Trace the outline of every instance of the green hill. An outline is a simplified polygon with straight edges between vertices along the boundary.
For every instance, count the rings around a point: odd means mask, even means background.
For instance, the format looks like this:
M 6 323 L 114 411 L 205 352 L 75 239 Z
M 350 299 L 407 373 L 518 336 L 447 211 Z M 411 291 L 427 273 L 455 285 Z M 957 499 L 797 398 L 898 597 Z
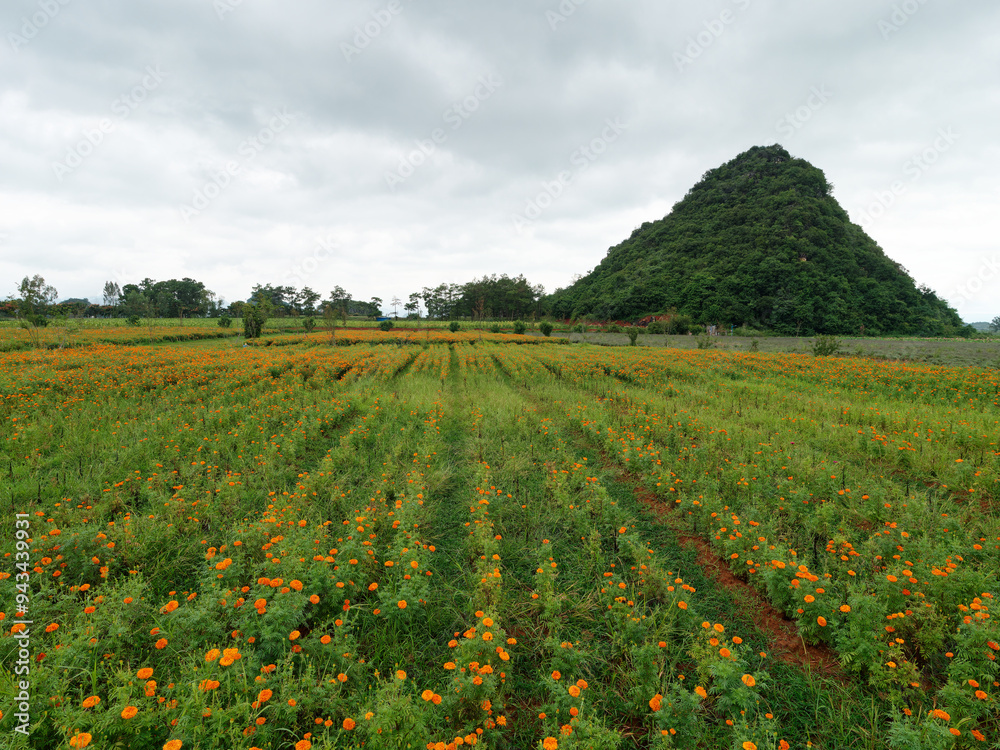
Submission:
M 639 226 L 626 241 L 610 249 L 604 260 L 586 277 L 547 298 L 547 308 L 554 317 L 629 320 L 673 310 L 703 324 L 749 325 L 785 334 L 860 334 L 863 325 L 865 334 L 954 335 L 967 331 L 957 313 L 925 286 L 918 287 L 903 266 L 891 260 L 860 226 L 853 224 L 831 193 L 832 187 L 821 170 L 777 145 L 753 148 L 703 176 L 665 218 Z

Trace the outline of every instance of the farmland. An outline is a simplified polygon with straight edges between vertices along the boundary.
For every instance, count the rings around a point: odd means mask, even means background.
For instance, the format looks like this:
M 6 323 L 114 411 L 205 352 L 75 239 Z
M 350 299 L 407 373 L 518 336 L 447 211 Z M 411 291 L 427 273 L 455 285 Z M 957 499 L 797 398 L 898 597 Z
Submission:
M 0 731 L 10 747 L 259 748 L 668 748 L 1000 748 L 1000 629 L 994 616 L 1000 566 L 1000 374 L 992 370 L 791 354 L 558 344 L 556 339 L 495 334 L 365 331 L 330 346 L 328 334 L 286 334 L 243 347 L 242 339 L 168 340 L 145 347 L 107 338 L 60 350 L 23 350 L 0 353 L 0 502 L 4 507 L 0 612 Z M 30 681 L 30 737 L 15 732 L 18 680 Z M 13 670 L 28 643 L 26 678 Z

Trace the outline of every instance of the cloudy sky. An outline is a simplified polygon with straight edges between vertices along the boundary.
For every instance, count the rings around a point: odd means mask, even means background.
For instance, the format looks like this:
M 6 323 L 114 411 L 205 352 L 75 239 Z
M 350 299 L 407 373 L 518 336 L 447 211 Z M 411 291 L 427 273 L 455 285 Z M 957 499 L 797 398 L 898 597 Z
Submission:
M 0 19 L 0 298 L 13 293 L 22 276 L 39 273 L 65 297 L 100 299 L 103 282 L 194 277 L 228 301 L 247 298 L 253 283 L 308 285 L 325 295 L 338 284 L 357 298 L 406 296 L 420 288 L 494 273 L 521 274 L 552 291 L 591 269 L 641 222 L 663 217 L 702 174 L 753 146 L 777 143 L 825 171 L 841 204 L 897 262 L 952 303 L 969 323 L 1000 315 L 1000 140 L 1000 5 L 990 0 L 616 0 L 377 0 L 373 2 L 241 0 L 4 0 Z

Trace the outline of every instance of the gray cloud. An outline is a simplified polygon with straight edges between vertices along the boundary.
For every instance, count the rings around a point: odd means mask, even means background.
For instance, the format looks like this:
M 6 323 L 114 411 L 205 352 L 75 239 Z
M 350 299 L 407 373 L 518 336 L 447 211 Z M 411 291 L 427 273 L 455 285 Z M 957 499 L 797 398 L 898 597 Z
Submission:
M 295 266 L 316 252 L 317 238 L 337 238 L 339 250 L 318 258 L 309 285 L 326 292 L 338 283 L 359 297 L 406 295 L 424 285 L 496 272 L 522 273 L 552 290 L 591 268 L 639 223 L 661 217 L 703 173 L 751 146 L 778 142 L 825 171 L 846 211 L 858 222 L 897 181 L 906 186 L 866 228 L 888 254 L 955 304 L 967 320 L 993 318 L 1000 278 L 970 296 L 968 284 L 994 252 L 997 148 L 993 132 L 1000 113 L 1000 86 L 996 84 L 1000 7 L 982 0 L 956 5 L 933 0 L 816 0 L 730 0 L 615 3 L 587 0 L 446 3 L 442 0 L 389 0 L 351 4 L 305 0 L 290 7 L 258 0 L 179 0 L 137 4 L 116 0 L 14 0 L 0 8 L 0 274 L 11 291 L 21 275 L 40 273 L 65 296 L 97 296 L 108 278 L 196 277 L 228 300 L 245 298 L 254 283 L 286 283 Z M 572 175 L 556 199 L 519 233 L 512 217 L 567 171 Z M 907 167 L 947 127 L 959 137 L 914 179 Z M 578 155 L 615 119 L 629 126 L 583 169 Z M 53 165 L 82 150 L 91 151 L 60 181 Z M 183 214 L 200 193 L 217 193 L 193 216 Z M 412 172 L 391 186 L 386 178 L 408 164 Z M 288 113 L 281 131 L 271 127 L 275 111 Z M 162 81 L 143 87 L 151 70 L 162 71 Z M 499 81 L 485 97 L 482 81 Z M 224 187 L 217 179 L 235 164 Z

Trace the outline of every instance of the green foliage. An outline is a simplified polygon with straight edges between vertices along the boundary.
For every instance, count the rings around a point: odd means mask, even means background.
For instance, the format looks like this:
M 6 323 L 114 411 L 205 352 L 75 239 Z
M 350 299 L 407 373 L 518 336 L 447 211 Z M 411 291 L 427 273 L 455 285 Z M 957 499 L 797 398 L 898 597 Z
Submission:
M 222 328 L 230 328 L 232 323 L 232 319 L 226 315 L 222 315 L 218 320 L 218 326 Z
M 1000 333 L 1000 316 L 996 316 L 990 323 L 989 326 L 989 330 L 993 333 Z
M 393 329 L 393 321 L 389 320 L 384 320 L 386 321 L 382 321 L 378 324 L 378 328 L 382 331 L 387 332 Z M 457 326 L 457 322 L 453 324 Z
M 697 349 L 708 349 L 715 348 L 716 341 L 714 337 L 706 333 L 702 333 L 697 338 Z
M 490 332 L 495 333 L 500 333 L 501 331 L 501 327 L 499 324 L 495 323 L 490 326 Z
M 126 317 L 126 323 L 130 326 L 137 327 L 141 325 L 141 318 L 135 314 L 131 314 Z
M 841 341 L 834 336 L 818 336 L 814 341 L 812 345 L 812 353 L 816 356 L 830 356 L 836 354 L 840 349 L 842 345 Z
M 549 321 L 544 321 L 539 324 L 539 329 L 544 336 L 549 337 L 553 330 L 553 326 Z
M 303 322 L 303 327 L 307 333 L 311 333 L 315 328 L 316 322 L 313 317 L 306 317 Z
M 249 303 L 244 306 L 243 311 L 243 315 L 244 337 L 248 339 L 255 339 L 260 337 L 271 310 L 270 304 L 265 301 L 260 303 Z
M 578 324 L 572 329 L 577 333 L 585 333 L 586 329 L 584 325 L 582 324 Z
M 524 335 L 527 329 L 526 324 L 522 321 L 518 320 L 514 322 L 513 330 L 515 334 L 520 335 Z
M 453 321 L 449 324 L 448 329 L 453 333 L 459 331 L 461 326 L 457 321 Z
M 605 327 L 605 331 L 609 333 L 622 333 L 623 329 L 620 325 L 616 324 L 611 324 Z
M 555 318 L 589 316 L 606 320 L 635 318 L 672 308 L 693 322 L 751 326 L 785 335 L 856 335 L 863 327 L 870 335 L 891 334 L 930 336 L 961 335 L 963 324 L 957 313 L 925 286 L 918 287 L 904 268 L 890 259 L 838 204 L 822 171 L 777 146 L 755 147 L 706 174 L 664 218 L 638 226 L 627 240 L 610 249 L 602 262 L 587 277 L 545 299 L 546 311 Z
M 637 339 L 639 334 L 639 329 L 634 327 L 630 327 L 627 331 L 628 339 L 629 337 L 630 346 L 636 346 Z
M 752 338 L 749 350 L 752 352 L 759 352 L 759 342 L 757 338 Z

